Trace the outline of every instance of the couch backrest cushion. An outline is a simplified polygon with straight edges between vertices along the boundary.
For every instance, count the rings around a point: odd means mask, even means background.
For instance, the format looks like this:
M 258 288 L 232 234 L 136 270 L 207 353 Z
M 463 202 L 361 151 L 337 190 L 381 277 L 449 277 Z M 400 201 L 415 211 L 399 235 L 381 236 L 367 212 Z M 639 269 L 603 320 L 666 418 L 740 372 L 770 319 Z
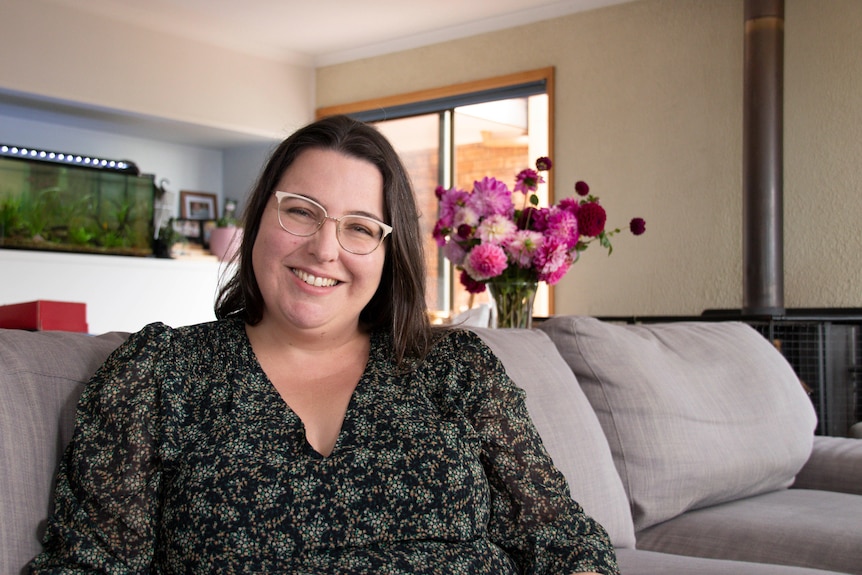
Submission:
M 125 340 L 126 334 L 113 333 L 95 337 L 77 333 L 55 332 L 34 332 L 0 329 L 0 450 L 0 573 L 19 573 L 27 562 L 40 550 L 42 530 L 50 509 L 53 482 L 60 456 L 73 431 L 75 405 L 85 383 L 112 350 Z
M 585 317 L 563 316 L 545 321 L 538 327 L 550 335 L 585 391 L 608 438 L 614 460 L 630 500 L 636 531 L 671 518 L 689 509 L 716 504 L 788 486 L 811 452 L 815 423 L 814 409 L 791 367 L 771 343 L 746 324 L 735 322 L 688 322 L 634 325 L 616 324 Z
M 517 385 L 526 391 L 527 408 L 555 464 L 567 478 L 574 499 L 584 507 L 585 511 L 605 527 L 616 547 L 634 548 L 634 527 L 625 492 L 615 468 L 609 447 L 595 414 L 572 373 L 546 334 L 536 330 L 496 329 L 472 328 L 500 358 L 509 375 Z

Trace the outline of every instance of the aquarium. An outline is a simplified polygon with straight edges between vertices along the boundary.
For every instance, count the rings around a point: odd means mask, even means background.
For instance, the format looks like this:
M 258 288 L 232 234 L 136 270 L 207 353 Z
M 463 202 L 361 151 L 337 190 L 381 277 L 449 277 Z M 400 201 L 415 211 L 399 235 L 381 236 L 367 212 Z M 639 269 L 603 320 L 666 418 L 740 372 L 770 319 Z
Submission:
M 141 175 L 133 163 L 3 145 L 0 145 L 0 248 L 58 251 L 138 256 L 150 256 L 152 252 L 154 193 L 154 177 Z

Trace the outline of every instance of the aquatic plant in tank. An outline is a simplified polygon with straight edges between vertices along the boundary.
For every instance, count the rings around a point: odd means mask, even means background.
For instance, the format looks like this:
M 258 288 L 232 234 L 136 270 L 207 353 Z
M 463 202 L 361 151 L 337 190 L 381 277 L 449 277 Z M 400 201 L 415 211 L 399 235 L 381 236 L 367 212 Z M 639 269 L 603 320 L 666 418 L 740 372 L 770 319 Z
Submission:
M 141 175 L 134 162 L 114 160 L 0 144 L 0 248 L 23 249 L 139 256 L 150 256 L 152 252 L 154 193 L 154 176 Z

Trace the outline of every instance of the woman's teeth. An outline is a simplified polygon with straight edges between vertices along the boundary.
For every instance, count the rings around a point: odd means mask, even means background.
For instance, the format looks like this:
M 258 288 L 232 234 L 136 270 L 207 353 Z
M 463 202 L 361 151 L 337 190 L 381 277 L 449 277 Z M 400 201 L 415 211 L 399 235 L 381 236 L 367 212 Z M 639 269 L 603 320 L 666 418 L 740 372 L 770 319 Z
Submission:
M 298 269 L 292 269 L 293 273 L 304 282 L 315 287 L 332 287 L 338 283 L 336 279 L 318 277 Z

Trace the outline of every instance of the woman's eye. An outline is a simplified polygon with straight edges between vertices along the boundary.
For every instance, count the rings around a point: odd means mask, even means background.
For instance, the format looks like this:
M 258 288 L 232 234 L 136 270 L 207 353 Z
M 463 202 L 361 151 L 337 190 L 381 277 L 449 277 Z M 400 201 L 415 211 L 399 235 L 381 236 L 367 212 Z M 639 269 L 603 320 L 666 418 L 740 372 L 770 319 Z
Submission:
M 301 218 L 315 219 L 315 216 L 309 209 L 293 207 L 288 209 L 287 212 L 290 215 L 294 217 Z

